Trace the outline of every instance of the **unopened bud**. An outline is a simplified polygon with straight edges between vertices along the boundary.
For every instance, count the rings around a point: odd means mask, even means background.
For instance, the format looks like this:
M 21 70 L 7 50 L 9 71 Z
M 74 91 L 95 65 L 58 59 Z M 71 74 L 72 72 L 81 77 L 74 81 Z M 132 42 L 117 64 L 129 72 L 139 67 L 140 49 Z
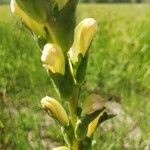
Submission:
M 37 22 L 30 17 L 20 8 L 16 2 L 16 0 L 11 0 L 10 6 L 11 10 L 11 12 L 17 15 L 22 18 L 22 19 L 31 30 L 38 36 L 40 36 L 45 37 L 46 35 L 45 31 L 44 30 L 44 25 L 42 24 L 37 23 Z
M 83 58 L 84 57 L 90 45 L 95 34 L 97 30 L 97 24 L 96 20 L 95 20 L 92 18 L 87 18 L 83 20 L 79 23 L 75 29 L 74 37 L 74 41 L 72 46 L 69 51 L 68 54 L 73 64 L 76 64 L 74 63 L 78 62 L 78 58 L 79 54 L 82 54 Z
M 45 66 L 47 68 L 54 73 L 59 73 L 63 75 L 64 75 L 65 71 L 65 64 L 64 57 L 63 53 L 60 48 L 53 44 L 51 44 L 49 43 L 45 45 L 42 53 L 41 59 Z
M 91 137 L 96 129 L 99 122 L 99 119 L 101 114 L 96 118 L 89 124 L 88 129 L 87 136 L 90 137 Z
M 103 108 L 104 108 L 104 104 L 103 100 L 99 95 L 95 94 L 91 94 L 90 97 L 89 95 L 85 101 L 84 105 L 83 106 L 82 115 L 88 114 L 94 112 Z
M 41 101 L 41 103 L 42 107 L 49 110 L 53 117 L 55 119 L 64 126 L 68 125 L 69 119 L 68 121 L 68 117 L 66 113 L 66 112 L 60 103 L 56 100 L 55 99 L 48 96 L 44 97 Z
M 16 0 L 17 3 L 20 8 L 29 16 L 38 22 L 41 23 L 45 22 L 47 18 L 46 5 L 45 1 L 41 0 Z

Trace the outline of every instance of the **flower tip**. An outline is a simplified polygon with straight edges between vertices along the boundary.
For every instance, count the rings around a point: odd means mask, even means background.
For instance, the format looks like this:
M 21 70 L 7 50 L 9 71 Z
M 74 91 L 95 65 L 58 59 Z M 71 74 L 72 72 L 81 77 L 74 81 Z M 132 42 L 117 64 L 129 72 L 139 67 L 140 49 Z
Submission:
M 87 18 L 83 20 L 84 25 L 90 27 L 91 26 L 95 26 L 97 30 L 98 27 L 97 22 L 94 18 Z
M 45 45 L 42 53 L 41 60 L 43 63 L 49 63 L 47 64 L 52 65 L 53 64 L 52 59 L 52 54 L 55 50 L 54 46 L 53 45 L 48 43 L 48 44 Z
M 69 121 L 68 118 L 67 114 L 62 105 L 55 99 L 51 97 L 47 96 L 46 95 L 43 99 L 42 97 L 41 104 L 42 108 L 47 109 L 50 111 L 54 119 L 55 119 L 63 125 L 64 125 L 64 126 L 68 124 Z
M 10 5 L 10 9 L 13 14 L 14 12 L 15 14 L 16 10 L 17 5 L 15 0 L 11 0 Z
M 48 104 L 49 100 L 50 102 L 50 97 L 48 96 L 44 96 L 46 97 L 42 98 L 41 103 L 42 108 L 45 108 L 43 109 L 47 108 Z
M 47 43 L 44 47 L 41 58 L 41 61 L 45 64 L 43 65 L 48 66 L 45 68 L 48 68 L 51 72 L 55 73 L 59 73 L 63 75 L 64 75 L 65 71 L 65 66 L 64 57 L 63 53 L 60 48 L 53 44 L 49 43 Z

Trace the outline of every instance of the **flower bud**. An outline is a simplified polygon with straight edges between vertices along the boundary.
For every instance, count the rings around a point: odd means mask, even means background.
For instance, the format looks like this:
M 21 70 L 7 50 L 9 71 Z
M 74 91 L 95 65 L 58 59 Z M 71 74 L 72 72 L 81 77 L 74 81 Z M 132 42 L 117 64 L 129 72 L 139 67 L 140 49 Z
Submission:
M 96 118 L 98 117 L 101 112 L 102 112 L 104 108 L 103 108 L 99 110 L 97 110 L 88 114 L 83 115 L 85 116 L 80 117 L 80 119 L 78 119 L 75 127 L 75 136 L 78 140 L 82 140 L 86 138 L 88 130 L 88 127 L 91 122 Z
M 87 136 L 90 138 L 93 134 L 97 127 L 102 123 L 108 120 L 109 119 L 110 119 L 116 116 L 116 115 L 109 113 L 105 111 L 102 112 L 89 124 L 88 129 Z
M 99 95 L 95 94 L 90 94 L 92 95 L 88 96 L 83 106 L 82 115 L 91 114 L 99 110 L 99 112 L 97 116 L 92 120 L 91 121 L 88 125 L 87 130 L 87 134 L 85 134 L 89 137 L 91 137 L 95 130 L 99 122 L 99 117 L 100 119 L 101 114 L 103 111 L 105 109 L 103 100 Z
M 96 129 L 99 122 L 99 119 L 101 114 L 96 118 L 89 124 L 88 129 L 87 136 L 90 137 L 91 137 Z
M 101 109 L 104 108 L 104 104 L 103 100 L 99 95 L 95 94 L 90 94 L 92 95 L 88 96 L 83 106 L 82 115 L 88 114 Z
M 16 2 L 16 0 L 11 0 L 10 8 L 11 8 L 12 13 L 13 13 L 21 17 L 28 27 L 38 36 L 46 37 L 46 34 L 44 30 L 44 25 L 42 24 L 37 23 L 36 21 L 31 18 L 20 8 Z
M 51 150 L 69 150 L 69 148 L 65 146 L 62 146 L 54 148 Z
M 48 96 L 44 97 L 41 101 L 41 103 L 42 107 L 49 110 L 53 117 L 55 119 L 64 126 L 68 125 L 69 120 L 65 110 L 64 109 L 60 103 L 56 100 Z
M 60 49 L 60 48 L 53 44 L 48 43 L 48 44 L 45 45 L 42 53 L 41 59 L 44 64 L 45 67 L 49 69 L 52 73 L 59 73 L 63 75 L 64 75 L 65 71 L 65 64 L 63 52 Z
M 40 23 L 41 23 L 45 22 L 47 18 L 46 5 L 45 1 L 43 0 L 16 0 L 17 3 L 20 8 L 29 16 L 33 19 Z
M 92 18 L 87 18 L 83 20 L 77 25 L 77 27 L 75 29 L 74 37 L 74 41 L 72 46 L 69 51 L 68 54 L 73 64 L 76 64 L 74 63 L 78 62 L 78 58 L 79 54 L 82 54 L 83 58 L 84 57 L 91 43 L 95 33 L 96 33 L 97 29 L 97 22 Z

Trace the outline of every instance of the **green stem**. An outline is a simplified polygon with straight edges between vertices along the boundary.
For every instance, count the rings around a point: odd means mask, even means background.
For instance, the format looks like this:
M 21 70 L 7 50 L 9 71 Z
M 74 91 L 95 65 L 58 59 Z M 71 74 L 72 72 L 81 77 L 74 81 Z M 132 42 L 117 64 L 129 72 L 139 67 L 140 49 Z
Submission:
M 79 141 L 75 138 L 74 137 L 72 148 L 72 150 L 79 150 Z
M 78 106 L 78 98 L 79 90 L 78 86 L 75 86 L 74 89 L 73 95 L 69 102 L 70 116 L 71 122 L 74 130 L 73 141 L 72 146 L 72 150 L 79 150 L 79 142 L 75 137 L 75 127 L 77 120 L 76 110 Z
M 73 126 L 74 128 L 77 120 L 76 112 L 77 104 L 77 100 L 75 95 L 74 94 L 69 103 L 70 111 L 70 116 L 71 122 Z

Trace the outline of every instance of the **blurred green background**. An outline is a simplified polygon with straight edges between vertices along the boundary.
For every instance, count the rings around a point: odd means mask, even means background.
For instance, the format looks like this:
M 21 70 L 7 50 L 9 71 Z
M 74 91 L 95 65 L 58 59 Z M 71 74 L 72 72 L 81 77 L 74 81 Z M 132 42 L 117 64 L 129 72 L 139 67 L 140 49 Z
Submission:
M 87 72 L 86 81 L 83 87 L 82 100 L 88 93 L 95 92 L 100 94 L 107 100 L 111 100 L 116 101 L 121 104 L 125 112 L 131 116 L 142 131 L 142 138 L 138 147 L 133 143 L 130 149 L 144 149 L 145 147 L 144 143 L 150 140 L 150 67 L 150 4 L 113 4 L 109 5 L 105 4 L 80 4 L 77 11 L 77 18 L 78 22 L 85 17 L 94 17 L 98 22 L 99 26 L 99 30 L 93 42 L 91 49 Z M 53 122 L 39 106 L 41 98 L 47 95 L 54 97 L 55 93 L 51 85 L 51 82 L 42 66 L 40 59 L 41 52 L 38 46 L 35 42 L 30 33 L 21 23 L 19 18 L 12 16 L 9 6 L 5 5 L 1 5 L 0 8 L 0 149 L 4 150 L 9 149 L 23 150 L 32 149 L 50 149 L 49 145 L 58 145 L 63 143 L 61 134 Z M 94 149 L 95 150 L 104 150 L 108 149 L 115 150 L 120 150 L 124 149 L 124 139 L 126 135 L 125 125 L 123 124 L 118 128 L 110 131 L 104 132 L 99 129 L 95 136 L 96 143 Z
M 98 3 L 146 3 L 150 2 L 149 0 L 79 0 L 80 2 L 93 3 L 93 2 Z M 8 3 L 11 1 L 9 0 L 0 0 L 0 3 Z

